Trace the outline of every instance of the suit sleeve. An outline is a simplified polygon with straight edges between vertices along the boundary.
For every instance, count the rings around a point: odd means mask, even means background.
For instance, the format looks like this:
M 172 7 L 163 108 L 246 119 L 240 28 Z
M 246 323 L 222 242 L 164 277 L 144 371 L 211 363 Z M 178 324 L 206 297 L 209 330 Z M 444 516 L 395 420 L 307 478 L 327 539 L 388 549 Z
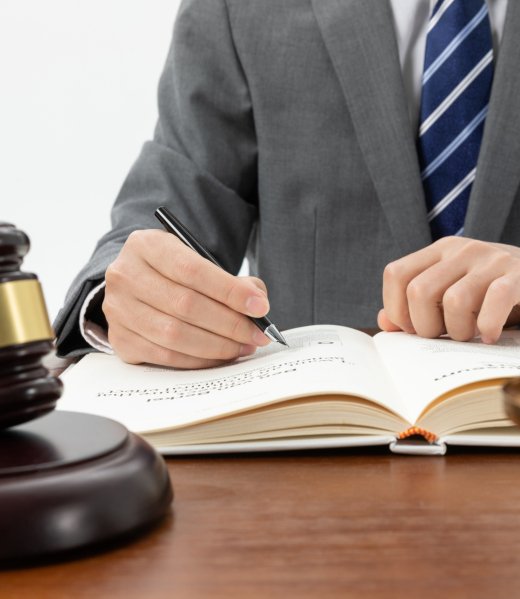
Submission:
M 159 116 L 153 140 L 146 143 L 122 187 L 111 212 L 112 228 L 99 242 L 91 259 L 74 281 L 54 325 L 57 335 L 58 354 L 71 355 L 88 351 L 78 327 L 78 304 L 103 277 L 107 266 L 115 259 L 129 234 L 136 229 L 161 228 L 153 215 L 158 206 L 167 205 L 211 250 L 227 270 L 236 274 L 240 268 L 257 214 L 257 147 L 251 101 L 245 75 L 235 48 L 225 0 L 183 0 L 175 24 L 172 42 L 159 86 L 158 99 Z

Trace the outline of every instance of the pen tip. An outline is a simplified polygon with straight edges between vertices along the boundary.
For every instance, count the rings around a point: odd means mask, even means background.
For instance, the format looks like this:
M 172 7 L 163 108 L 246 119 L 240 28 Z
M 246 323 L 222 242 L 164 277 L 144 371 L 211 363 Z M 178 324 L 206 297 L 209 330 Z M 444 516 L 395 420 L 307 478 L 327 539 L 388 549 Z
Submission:
M 264 332 L 270 339 L 281 344 L 287 346 L 285 347 L 289 347 L 288 343 L 287 342 L 283 336 L 273 324 L 271 324 Z

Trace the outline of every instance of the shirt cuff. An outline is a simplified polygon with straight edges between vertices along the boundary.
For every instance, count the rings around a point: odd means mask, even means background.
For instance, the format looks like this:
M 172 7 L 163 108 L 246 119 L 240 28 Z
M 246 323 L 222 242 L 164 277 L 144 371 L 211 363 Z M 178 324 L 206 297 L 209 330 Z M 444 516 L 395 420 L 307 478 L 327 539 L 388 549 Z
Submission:
M 79 323 L 80 331 L 83 337 L 88 344 L 95 349 L 101 352 L 109 354 L 113 354 L 114 352 L 108 340 L 108 336 L 107 331 L 101 326 L 88 319 L 88 314 L 89 310 L 93 305 L 97 305 L 101 300 L 102 293 L 105 287 L 105 281 L 94 288 L 87 296 L 82 304 L 79 316 Z

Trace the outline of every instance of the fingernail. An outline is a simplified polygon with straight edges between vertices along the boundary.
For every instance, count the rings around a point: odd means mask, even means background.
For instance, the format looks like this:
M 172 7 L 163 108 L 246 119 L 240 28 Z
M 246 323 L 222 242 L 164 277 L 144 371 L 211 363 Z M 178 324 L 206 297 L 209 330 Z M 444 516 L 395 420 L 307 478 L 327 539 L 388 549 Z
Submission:
M 254 354 L 256 350 L 256 346 L 250 345 L 241 345 L 239 353 L 239 357 L 243 357 L 248 356 Z
M 257 317 L 265 315 L 269 310 L 269 304 L 267 298 L 265 297 L 255 295 L 250 297 L 246 302 L 246 309 L 248 315 Z

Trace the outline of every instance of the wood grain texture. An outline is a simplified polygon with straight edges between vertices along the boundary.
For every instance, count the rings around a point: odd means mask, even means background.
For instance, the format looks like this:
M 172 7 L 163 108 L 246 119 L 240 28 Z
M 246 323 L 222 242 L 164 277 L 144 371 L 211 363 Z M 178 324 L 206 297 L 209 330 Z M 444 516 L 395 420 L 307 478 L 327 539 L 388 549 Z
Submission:
M 516 452 L 453 452 L 442 458 L 394 456 L 380 450 L 356 451 L 179 458 L 167 460 L 176 495 L 172 516 L 148 534 L 106 552 L 80 556 L 65 563 L 40 565 L 0 572 L 0 596 L 12 598 L 57 598 L 276 597 L 450 597 L 495 598 L 520 596 L 520 455 Z

